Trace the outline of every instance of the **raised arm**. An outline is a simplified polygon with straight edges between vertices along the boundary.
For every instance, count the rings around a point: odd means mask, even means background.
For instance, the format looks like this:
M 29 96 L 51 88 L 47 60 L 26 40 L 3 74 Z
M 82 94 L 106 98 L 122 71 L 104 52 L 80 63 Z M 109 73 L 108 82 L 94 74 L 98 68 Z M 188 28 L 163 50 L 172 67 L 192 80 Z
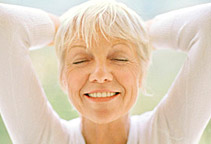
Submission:
M 157 130 L 165 135 L 165 137 L 172 143 L 179 142 L 177 143 L 193 144 L 198 143 L 203 132 L 211 117 L 211 83 L 211 3 L 196 6 L 174 11 L 164 14 L 158 16 L 153 19 L 149 29 L 153 46 L 157 49 L 170 48 L 177 50 L 183 51 L 187 53 L 187 59 L 184 64 L 171 87 L 166 95 L 154 111 L 158 113 L 157 124 Z
M 20 6 L 4 4 L 0 4 L 0 76 L 0 112 L 9 134 L 13 142 L 17 144 L 49 143 L 53 144 L 64 143 L 62 144 L 68 143 L 68 136 L 66 128 L 64 126 L 63 122 L 53 110 L 48 102 L 42 87 L 33 68 L 32 63 L 28 54 L 29 52 L 29 48 L 36 47 L 42 47 L 48 44 L 54 39 L 55 27 L 48 14 L 42 10 Z

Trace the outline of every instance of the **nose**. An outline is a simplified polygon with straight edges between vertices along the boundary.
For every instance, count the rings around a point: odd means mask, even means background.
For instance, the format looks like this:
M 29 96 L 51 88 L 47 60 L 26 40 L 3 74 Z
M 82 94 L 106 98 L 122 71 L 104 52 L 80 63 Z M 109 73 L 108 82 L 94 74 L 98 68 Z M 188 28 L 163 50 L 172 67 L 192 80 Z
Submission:
M 111 73 L 107 68 L 106 66 L 102 64 L 98 64 L 98 66 L 97 64 L 94 70 L 90 75 L 89 80 L 91 82 L 96 82 L 101 83 L 108 82 L 113 80 L 113 77 Z

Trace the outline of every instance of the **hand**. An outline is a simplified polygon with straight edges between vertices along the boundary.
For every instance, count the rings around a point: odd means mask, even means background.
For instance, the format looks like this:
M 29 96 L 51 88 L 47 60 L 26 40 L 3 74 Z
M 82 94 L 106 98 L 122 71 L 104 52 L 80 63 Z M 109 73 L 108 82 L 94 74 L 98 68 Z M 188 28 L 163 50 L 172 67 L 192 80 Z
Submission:
M 55 26 L 55 33 L 56 33 L 60 25 L 60 21 L 58 16 L 54 15 L 55 14 L 48 13 L 49 16 L 53 22 Z M 53 46 L 54 45 L 54 41 L 49 44 L 47 45 L 49 46 Z

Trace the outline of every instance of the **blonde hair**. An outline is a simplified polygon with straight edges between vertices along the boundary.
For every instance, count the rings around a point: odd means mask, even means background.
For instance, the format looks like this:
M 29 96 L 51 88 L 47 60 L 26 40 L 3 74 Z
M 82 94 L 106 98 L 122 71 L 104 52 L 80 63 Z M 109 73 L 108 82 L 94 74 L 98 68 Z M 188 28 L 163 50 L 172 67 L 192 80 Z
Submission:
M 56 53 L 59 63 L 59 74 L 60 84 L 63 90 L 65 91 L 62 75 L 64 70 L 65 62 L 65 56 L 69 46 L 72 44 L 73 40 L 78 38 L 82 38 L 86 43 L 87 47 L 91 46 L 93 40 L 97 41 L 99 30 L 105 39 L 111 38 L 114 39 L 122 39 L 131 42 L 137 46 L 137 52 L 139 59 L 141 62 L 142 75 L 143 79 L 144 79 L 151 57 L 152 48 L 150 45 L 148 35 L 144 26 L 144 22 L 143 21 L 136 12 L 129 8 L 125 5 L 114 0 L 104 0 L 106 1 L 98 0 L 91 0 L 84 3 L 74 7 L 70 9 L 66 12 L 60 17 L 61 24 L 59 28 L 55 37 L 55 45 Z M 145 87 L 142 87 L 145 94 Z

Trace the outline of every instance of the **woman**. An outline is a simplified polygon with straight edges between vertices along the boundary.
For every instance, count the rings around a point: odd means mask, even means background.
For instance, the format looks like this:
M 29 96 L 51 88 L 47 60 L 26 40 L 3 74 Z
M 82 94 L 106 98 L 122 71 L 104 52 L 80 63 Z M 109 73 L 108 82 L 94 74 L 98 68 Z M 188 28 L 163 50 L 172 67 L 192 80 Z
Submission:
M 162 144 L 176 143 L 187 144 L 198 143 L 199 139 L 211 116 L 211 67 L 210 63 L 211 33 L 211 4 L 206 4 L 175 11 L 158 16 L 149 23 L 147 32 L 143 22 L 136 13 L 124 5 L 113 1 L 89 1 L 71 9 L 64 14 L 59 21 L 57 17 L 38 9 L 2 4 L 0 6 L 0 38 L 1 44 L 0 61 L 1 65 L 0 80 L 0 111 L 11 138 L 14 143 L 64 144 L 68 143 L 75 144 L 126 144 L 153 144 L 157 143 Z M 136 101 L 139 88 L 144 89 L 143 82 L 150 60 L 153 45 L 154 49 L 171 48 L 187 52 L 188 57 L 183 67 L 172 86 L 164 98 L 154 110 L 138 116 L 130 117 L 129 112 Z M 80 114 L 80 118 L 69 121 L 61 120 L 50 106 L 34 71 L 28 55 L 28 48 L 42 47 L 53 41 L 54 35 L 56 52 L 59 62 L 61 86 L 68 95 L 71 102 Z

